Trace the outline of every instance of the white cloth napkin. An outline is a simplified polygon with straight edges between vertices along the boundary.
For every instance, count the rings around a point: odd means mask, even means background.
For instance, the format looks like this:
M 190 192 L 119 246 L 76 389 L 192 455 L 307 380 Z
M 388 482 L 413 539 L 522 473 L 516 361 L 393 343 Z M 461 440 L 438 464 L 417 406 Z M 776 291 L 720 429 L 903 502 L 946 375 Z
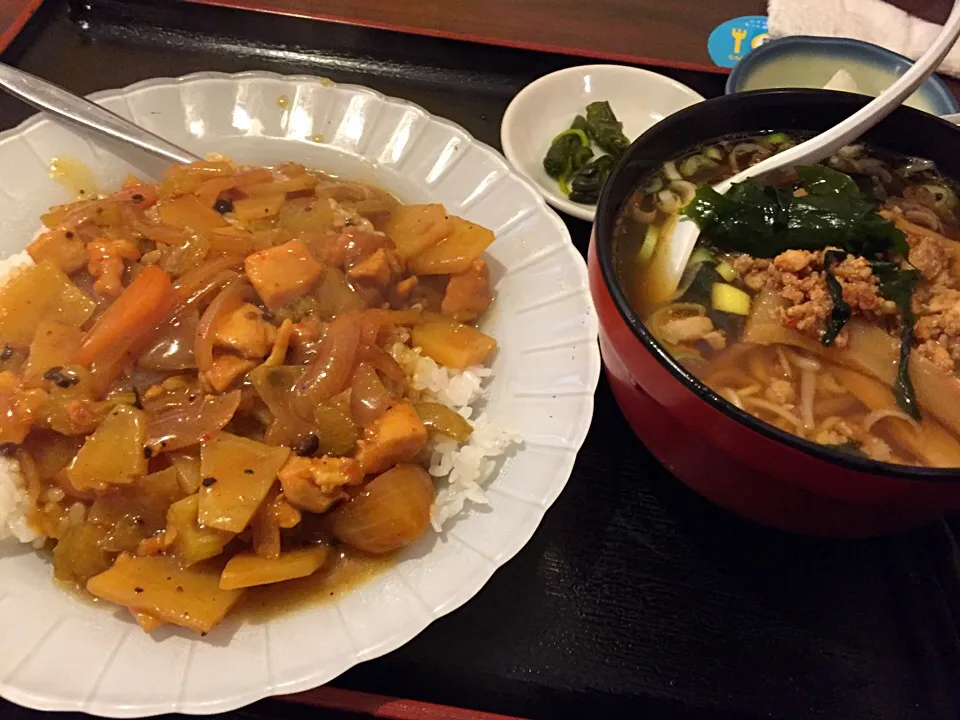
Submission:
M 942 27 L 913 16 L 881 0 L 769 0 L 768 15 L 768 28 L 771 36 L 807 35 L 851 38 L 876 44 L 916 60 L 931 45 Z M 939 72 L 960 77 L 960 43 L 950 52 L 939 68 Z

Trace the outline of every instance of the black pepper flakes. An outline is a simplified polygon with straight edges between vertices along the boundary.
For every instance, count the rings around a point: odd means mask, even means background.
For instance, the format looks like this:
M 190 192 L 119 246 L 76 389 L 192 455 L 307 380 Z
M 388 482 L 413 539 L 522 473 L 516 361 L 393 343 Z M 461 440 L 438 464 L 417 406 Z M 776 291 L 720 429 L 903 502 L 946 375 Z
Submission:
M 154 453 L 152 448 L 148 444 L 143 447 L 143 457 L 146 459 L 151 459 Z
M 312 433 L 299 442 L 295 450 L 296 455 L 303 457 L 304 456 L 312 456 L 319 448 L 319 437 L 315 434 Z
M 75 236 L 74 235 L 73 231 L 66 231 L 65 233 L 65 237 L 68 239 L 71 239 Z
M 131 196 L 131 200 L 136 203 L 139 203 L 144 201 L 144 197 L 141 193 L 136 193 Z
M 232 212 L 234 208 L 232 201 L 226 198 L 219 198 L 215 203 L 214 207 L 215 211 L 221 214 Z
M 254 474 L 254 470 L 250 468 L 246 468 L 244 471 L 244 474 L 250 475 Z
M 180 593 L 184 592 L 184 588 L 181 586 L 177 586 L 175 589 L 176 592 Z
M 0 360 L 6 361 L 12 358 L 14 353 L 14 350 L 12 346 L 8 344 L 4 344 L 2 351 L 0 351 Z
M 55 366 L 46 371 L 43 376 L 44 379 L 52 382 L 57 386 L 64 389 L 68 388 L 79 383 L 79 378 L 75 375 L 66 371 L 60 366 Z
M 141 587 L 136 587 L 135 586 L 134 591 L 136 594 L 140 594 L 144 592 L 144 589 Z
M 202 485 L 208 488 L 216 484 L 217 480 L 215 477 L 206 477 L 202 479 Z

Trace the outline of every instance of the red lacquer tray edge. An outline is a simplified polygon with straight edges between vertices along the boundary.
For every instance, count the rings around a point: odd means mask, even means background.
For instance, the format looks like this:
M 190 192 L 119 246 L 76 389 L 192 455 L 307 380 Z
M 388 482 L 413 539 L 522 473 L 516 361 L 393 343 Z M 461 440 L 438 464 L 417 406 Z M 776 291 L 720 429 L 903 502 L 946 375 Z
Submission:
M 522 720 L 515 717 L 461 708 L 342 689 L 329 686 L 323 686 L 316 689 L 293 695 L 285 696 L 279 699 L 299 704 L 356 713 L 389 720 Z
M 560 54 L 604 61 L 714 73 L 729 74 L 729 69 L 707 64 L 624 53 L 599 51 L 589 48 L 520 41 L 482 34 L 460 33 L 437 28 L 398 24 L 312 11 L 285 9 L 283 1 L 273 0 L 181 0 L 189 3 L 261 12 L 389 31 L 540 52 Z
M 44 0 L 0 0 L 0 51 L 6 50 L 39 7 Z

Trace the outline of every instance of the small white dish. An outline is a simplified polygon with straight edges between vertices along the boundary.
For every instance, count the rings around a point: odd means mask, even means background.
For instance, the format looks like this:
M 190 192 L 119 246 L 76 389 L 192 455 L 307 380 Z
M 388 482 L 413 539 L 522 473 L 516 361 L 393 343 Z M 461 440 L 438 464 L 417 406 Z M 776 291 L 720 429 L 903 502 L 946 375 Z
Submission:
M 595 206 L 571 202 L 560 190 L 556 181 L 545 172 L 542 163 L 553 137 L 569 127 L 576 114 L 584 114 L 587 103 L 608 100 L 617 118 L 623 123 L 624 134 L 632 141 L 661 120 L 675 112 L 703 100 L 702 96 L 680 82 L 647 70 L 621 65 L 588 65 L 569 68 L 546 75 L 527 86 L 512 100 L 504 115 L 501 126 L 501 141 L 504 153 L 516 170 L 528 178 L 552 206 L 575 217 L 593 222 Z

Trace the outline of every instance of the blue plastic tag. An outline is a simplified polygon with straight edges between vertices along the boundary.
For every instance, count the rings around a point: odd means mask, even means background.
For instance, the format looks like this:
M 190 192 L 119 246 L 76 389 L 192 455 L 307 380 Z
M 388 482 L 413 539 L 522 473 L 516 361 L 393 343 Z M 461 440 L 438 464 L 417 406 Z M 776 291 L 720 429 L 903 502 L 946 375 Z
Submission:
M 712 61 L 720 67 L 732 67 L 750 51 L 764 43 L 769 37 L 767 29 L 767 16 L 744 16 L 724 22 L 712 31 L 708 40 L 708 51 Z

